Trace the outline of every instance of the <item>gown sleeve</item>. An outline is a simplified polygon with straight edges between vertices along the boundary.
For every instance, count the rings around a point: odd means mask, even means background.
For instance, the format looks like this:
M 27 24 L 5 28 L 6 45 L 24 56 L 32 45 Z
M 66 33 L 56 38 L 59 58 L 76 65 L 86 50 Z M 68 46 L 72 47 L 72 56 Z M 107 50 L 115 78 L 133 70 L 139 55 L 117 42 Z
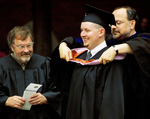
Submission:
M 5 103 L 8 97 L 5 92 L 6 90 L 7 89 L 3 86 L 3 82 L 2 78 L 3 80 L 2 76 L 3 77 L 2 73 L 3 71 L 1 65 L 0 68 L 0 112 L 5 105 Z
M 130 46 L 137 61 L 140 67 L 145 74 L 150 77 L 150 34 L 146 33 L 148 34 L 143 34 L 137 35 L 139 36 L 129 41 L 126 42 L 130 45 Z
M 74 65 L 74 63 L 68 62 L 67 62 L 63 59 L 60 58 L 59 53 L 58 47 L 56 47 L 51 56 L 51 65 L 50 63 L 51 70 L 50 75 L 51 79 L 54 83 L 57 88 L 61 93 L 62 97 L 63 97 L 61 105 L 61 113 L 62 117 L 64 117 L 65 118 L 67 106 L 68 101 L 68 97 L 69 93 L 70 85 L 71 78 L 70 78 L 72 74 Z
M 57 112 L 60 114 L 61 104 L 62 96 L 60 91 L 58 91 L 58 89 L 56 85 L 54 84 L 53 80 L 50 79 L 50 63 L 51 59 L 49 58 L 47 58 L 45 62 L 45 68 L 46 74 L 45 72 L 47 79 L 46 83 L 47 81 L 47 87 L 44 93 L 42 94 L 45 96 L 49 103 L 56 111 Z
M 113 117 L 115 119 L 123 119 L 124 115 L 124 85 L 123 83 L 125 79 L 123 67 L 123 63 L 122 65 L 121 61 L 114 61 L 111 65 L 111 66 L 108 71 L 104 73 L 104 77 L 106 77 L 105 85 L 103 91 L 103 100 L 101 105 L 99 119 L 105 119 L 111 117 Z M 107 65 L 104 66 L 107 67 Z

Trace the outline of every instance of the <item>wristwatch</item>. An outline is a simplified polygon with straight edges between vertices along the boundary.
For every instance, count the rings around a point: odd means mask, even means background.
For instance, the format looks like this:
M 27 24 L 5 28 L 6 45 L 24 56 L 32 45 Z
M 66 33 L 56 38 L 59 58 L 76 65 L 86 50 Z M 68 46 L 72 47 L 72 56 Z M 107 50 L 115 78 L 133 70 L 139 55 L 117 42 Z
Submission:
M 118 54 L 118 50 L 116 46 L 114 44 L 113 47 L 116 52 L 116 54 Z

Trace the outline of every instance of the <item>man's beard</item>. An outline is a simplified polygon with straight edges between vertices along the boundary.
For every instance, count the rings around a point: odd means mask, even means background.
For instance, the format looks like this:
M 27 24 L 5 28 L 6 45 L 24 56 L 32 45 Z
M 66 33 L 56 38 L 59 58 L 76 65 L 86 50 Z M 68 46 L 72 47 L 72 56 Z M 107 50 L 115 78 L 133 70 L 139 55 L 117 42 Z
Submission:
M 29 58 L 25 57 L 27 58 L 22 57 L 21 56 L 20 61 L 25 64 L 28 62 L 29 62 L 30 58 L 32 57 L 30 56 L 27 57 Z
M 27 63 L 30 59 L 32 55 L 32 53 L 30 52 L 26 52 L 28 53 L 22 53 L 21 56 L 20 61 L 23 63 Z
M 128 32 L 127 33 L 121 34 L 120 31 L 116 31 L 118 33 L 117 35 L 114 35 L 114 33 L 113 33 L 113 38 L 119 41 L 121 40 L 124 40 L 125 38 L 128 38 L 130 35 Z M 114 32 L 114 31 L 113 31 Z

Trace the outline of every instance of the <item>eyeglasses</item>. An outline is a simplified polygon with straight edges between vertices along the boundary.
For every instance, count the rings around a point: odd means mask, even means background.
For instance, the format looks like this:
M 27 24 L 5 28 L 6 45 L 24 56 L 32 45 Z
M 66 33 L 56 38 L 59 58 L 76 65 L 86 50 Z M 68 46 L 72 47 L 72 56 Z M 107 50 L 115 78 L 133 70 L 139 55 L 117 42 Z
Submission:
M 125 22 L 122 21 L 116 21 L 116 26 L 118 26 L 122 24 L 123 23 Z
M 27 45 L 16 45 L 14 42 L 13 44 L 20 50 L 24 50 L 26 46 L 27 49 L 29 49 L 33 48 L 33 44 L 35 43 L 31 43 Z
M 116 26 L 119 26 L 123 23 L 125 22 L 120 21 L 116 21 Z M 109 24 L 110 27 L 113 25 Z

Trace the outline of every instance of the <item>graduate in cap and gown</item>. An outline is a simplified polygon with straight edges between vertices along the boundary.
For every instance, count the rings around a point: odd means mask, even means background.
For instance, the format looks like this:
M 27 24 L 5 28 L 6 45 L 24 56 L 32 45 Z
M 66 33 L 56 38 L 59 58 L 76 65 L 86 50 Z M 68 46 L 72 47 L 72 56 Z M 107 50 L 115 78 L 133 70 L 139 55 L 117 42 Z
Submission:
M 109 49 L 104 52 L 99 58 L 99 62 L 107 64 L 108 60 L 112 61 L 117 53 L 119 54 L 126 53 L 126 57 L 124 61 L 124 69 L 126 73 L 127 79 L 124 83 L 125 85 L 125 92 L 126 96 L 125 103 L 125 119 L 146 119 L 150 118 L 150 113 L 149 115 L 150 109 L 150 77 L 150 34 L 148 33 L 140 33 L 136 32 L 136 27 L 138 23 L 138 15 L 135 9 L 129 6 L 121 6 L 114 9 L 113 13 L 115 17 L 116 22 L 116 26 L 114 25 L 111 26 L 111 34 L 108 34 L 106 41 L 109 48 Z M 71 52 L 69 48 L 79 47 L 83 47 L 83 42 L 81 38 L 66 37 L 63 41 L 59 46 L 60 56 L 61 58 L 67 60 L 65 61 L 69 61 L 71 56 Z M 115 45 L 115 51 L 113 50 Z
M 122 60 L 115 60 L 105 65 L 101 64 L 95 64 L 89 65 L 84 62 L 82 66 L 80 63 L 67 62 L 59 58 L 58 48 L 53 52 L 52 57 L 51 64 L 51 72 L 52 76 L 55 80 L 57 85 L 64 94 L 65 101 L 69 101 L 68 104 L 62 104 L 63 110 L 67 107 L 66 112 L 61 111 L 66 114 L 66 119 L 124 119 L 124 89 L 123 82 L 125 78 L 122 64 Z M 81 61 L 90 62 L 91 60 L 95 60 L 99 58 L 104 51 L 108 49 L 105 41 L 105 37 L 106 31 L 109 27 L 109 23 L 115 25 L 115 22 L 113 14 L 94 7 L 89 5 L 85 5 L 85 11 L 86 15 L 81 23 L 81 31 L 80 35 L 83 41 L 83 45 L 88 49 L 84 51 L 76 56 L 77 59 L 81 59 Z M 91 53 L 89 59 L 86 59 L 89 52 Z M 68 100 L 66 98 L 67 93 L 69 93 Z M 63 105 L 67 105 L 66 107 Z

